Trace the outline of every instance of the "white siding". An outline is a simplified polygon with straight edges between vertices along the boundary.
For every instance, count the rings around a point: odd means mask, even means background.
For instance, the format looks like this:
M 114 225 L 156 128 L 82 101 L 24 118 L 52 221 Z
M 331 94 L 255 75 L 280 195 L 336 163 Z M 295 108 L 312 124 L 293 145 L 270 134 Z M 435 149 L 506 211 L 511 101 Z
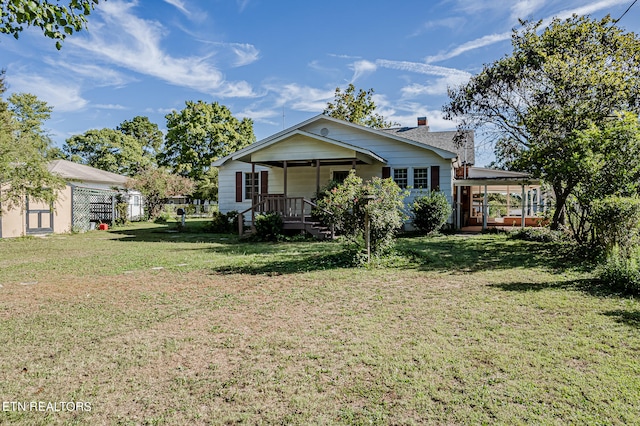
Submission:
M 392 169 L 392 177 L 394 168 L 406 168 L 408 173 L 408 185 L 413 187 L 413 168 L 427 168 L 429 172 L 428 180 L 429 186 L 431 181 L 431 166 L 440 166 L 440 189 L 452 203 L 453 185 L 453 168 L 451 159 L 444 159 L 432 151 L 398 141 L 382 135 L 373 134 L 369 131 L 353 128 L 347 125 L 320 120 L 301 129 L 321 136 L 323 127 L 328 130 L 327 137 L 369 150 L 386 160 L 386 165 L 375 161 L 370 165 L 356 165 L 356 173 L 366 180 L 375 176 L 382 177 L 382 168 L 386 166 Z M 233 210 L 241 211 L 250 207 L 249 201 L 235 202 L 235 171 L 251 172 L 251 164 L 234 161 L 229 161 L 219 169 L 219 205 L 222 212 Z M 287 195 L 314 198 L 316 189 L 316 167 L 288 167 Z M 309 144 L 310 138 L 294 138 L 295 144 L 280 144 L 266 149 L 261 155 L 259 151 L 253 156 L 266 161 L 267 157 L 256 157 L 267 154 L 270 160 L 274 153 L 282 154 L 280 160 L 285 159 L 285 155 L 292 155 L 289 151 L 294 145 L 297 146 L 295 155 L 300 159 L 300 154 L 306 153 L 310 159 L 320 158 L 313 150 L 313 144 Z M 284 176 L 282 168 L 269 168 L 256 166 L 256 171 L 269 170 L 269 193 L 281 195 L 284 191 Z M 343 166 L 322 166 L 320 170 L 320 188 L 330 180 L 332 170 L 350 170 L 350 165 Z M 322 143 L 317 144 L 328 155 L 343 149 Z M 405 202 L 409 205 L 422 191 L 412 188 Z

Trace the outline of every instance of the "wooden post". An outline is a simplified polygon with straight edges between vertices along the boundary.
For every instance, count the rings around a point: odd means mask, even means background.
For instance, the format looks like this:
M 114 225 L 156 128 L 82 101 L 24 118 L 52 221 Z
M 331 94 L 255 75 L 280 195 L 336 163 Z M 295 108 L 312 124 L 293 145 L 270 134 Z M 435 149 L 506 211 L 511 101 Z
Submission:
M 320 161 L 318 158 L 316 161 L 316 197 L 320 190 Z
M 283 162 L 284 186 L 283 190 L 284 194 L 284 198 L 286 199 L 287 195 L 287 162 L 285 159 Z
M 525 226 L 525 186 L 523 183 L 521 186 L 521 194 L 522 198 L 521 207 L 521 228 L 524 228 Z
M 251 199 L 251 225 L 253 229 L 253 227 L 255 223 L 255 208 L 253 207 L 255 203 L 255 190 L 256 192 L 255 183 L 255 163 L 251 162 L 251 186 L 252 190 Z
M 462 187 L 460 186 L 456 186 L 456 227 L 457 229 L 461 229 L 462 225 L 461 220 L 461 197 Z
M 488 218 L 487 219 L 488 211 L 488 199 L 487 186 L 485 183 L 484 188 L 483 209 L 483 220 L 482 229 L 484 232 L 487 228 Z

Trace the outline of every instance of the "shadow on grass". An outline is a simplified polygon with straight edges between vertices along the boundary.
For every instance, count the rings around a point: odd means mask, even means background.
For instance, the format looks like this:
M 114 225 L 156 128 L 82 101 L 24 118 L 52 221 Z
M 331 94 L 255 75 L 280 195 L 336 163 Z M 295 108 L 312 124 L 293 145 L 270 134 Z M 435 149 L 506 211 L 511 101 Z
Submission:
M 640 311 L 636 310 L 633 311 L 617 310 L 609 311 L 602 313 L 606 316 L 613 317 L 616 322 L 640 329 Z
M 517 282 L 493 284 L 489 286 L 501 289 L 505 291 L 520 292 L 533 292 L 551 289 L 579 291 L 593 296 L 602 297 L 616 296 L 621 297 L 625 295 L 608 286 L 604 285 L 598 280 L 594 279 L 585 278 L 573 280 L 542 283 L 531 283 Z
M 485 235 L 475 235 L 471 236 L 450 236 L 407 238 L 399 238 L 397 247 L 399 252 L 406 256 L 411 256 L 421 269 L 430 270 L 473 272 L 488 270 L 519 268 L 542 268 L 560 271 L 568 269 L 589 270 L 592 266 L 589 262 L 585 262 L 573 256 L 570 248 L 566 244 L 556 243 L 542 243 L 510 239 L 505 236 Z
M 414 269 L 455 273 L 466 273 L 517 268 L 542 268 L 555 271 L 571 269 L 586 271 L 593 266 L 575 258 L 568 247 L 560 243 L 543 243 L 510 239 L 503 235 L 473 235 L 469 236 L 445 236 L 429 237 L 401 236 L 397 241 L 395 254 L 385 266 L 400 269 Z M 118 235 L 117 241 L 128 242 L 150 242 L 211 243 L 210 246 L 193 248 L 193 250 L 207 250 L 226 259 L 218 269 L 217 273 L 282 274 L 319 270 L 354 267 L 352 256 L 346 253 L 342 245 L 334 242 L 319 242 L 314 240 L 294 241 L 278 243 L 263 243 L 244 240 L 233 234 L 212 234 L 203 232 L 205 221 L 187 222 L 187 228 L 179 232 L 175 223 L 162 225 L 154 224 L 140 224 L 130 227 L 111 230 L 111 234 Z

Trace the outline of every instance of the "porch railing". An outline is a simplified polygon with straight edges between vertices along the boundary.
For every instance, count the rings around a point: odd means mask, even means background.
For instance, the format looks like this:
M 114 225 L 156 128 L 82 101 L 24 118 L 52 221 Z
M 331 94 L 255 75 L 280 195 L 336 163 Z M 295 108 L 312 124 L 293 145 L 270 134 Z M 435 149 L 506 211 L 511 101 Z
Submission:
M 251 226 L 253 227 L 255 218 L 255 214 L 266 213 L 277 213 L 281 215 L 285 223 L 307 223 L 309 218 L 312 214 L 313 209 L 319 209 L 332 216 L 332 213 L 324 209 L 319 208 L 314 202 L 303 197 L 286 197 L 280 194 L 272 194 L 264 195 L 256 195 L 254 204 L 250 207 L 238 214 L 239 218 L 238 222 L 239 230 L 239 235 L 242 235 L 244 231 L 244 214 L 251 212 Z

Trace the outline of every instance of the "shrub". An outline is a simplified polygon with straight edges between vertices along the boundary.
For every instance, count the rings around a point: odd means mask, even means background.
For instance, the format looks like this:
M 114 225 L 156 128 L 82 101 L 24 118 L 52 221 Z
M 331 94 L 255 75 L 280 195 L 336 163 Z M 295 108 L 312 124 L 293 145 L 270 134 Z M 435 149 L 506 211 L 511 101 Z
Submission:
M 224 234 L 233 233 L 237 231 L 238 227 L 238 212 L 234 210 L 225 214 L 215 210 L 212 214 L 212 219 L 205 227 L 205 231 L 207 232 Z
M 557 242 L 563 240 L 565 235 L 562 231 L 550 230 L 552 229 L 545 227 L 535 228 L 531 228 L 527 227 L 514 232 L 511 232 L 509 236 L 514 239 L 520 240 L 540 242 Z
M 277 241 L 281 239 L 283 235 L 282 233 L 283 227 L 283 218 L 277 213 L 268 213 L 256 216 L 254 224 L 256 233 L 255 234 L 256 238 L 261 241 Z
M 597 269 L 597 275 L 602 282 L 614 289 L 633 294 L 640 294 L 640 251 L 637 249 L 629 255 L 624 255 L 616 245 L 610 251 L 604 263 Z
M 356 253 L 365 249 L 365 223 L 368 216 L 371 255 L 379 256 L 389 251 L 393 245 L 396 234 L 401 227 L 405 216 L 403 212 L 404 205 L 403 200 L 406 194 L 392 179 L 382 179 L 375 177 L 370 181 L 365 182 L 352 171 L 343 183 L 323 192 L 327 195 L 318 200 L 318 208 L 314 213 L 321 218 L 326 225 L 333 224 L 337 232 L 345 236 L 349 247 L 348 253 Z
M 452 208 L 443 192 L 435 191 L 430 191 L 427 195 L 416 197 L 410 208 L 413 218 L 413 224 L 418 230 L 424 233 L 429 234 L 440 230 L 446 222 L 447 218 L 452 214 Z
M 636 197 L 619 197 L 613 196 L 598 200 L 594 200 L 593 205 L 592 221 L 596 234 L 595 243 L 609 254 L 613 248 L 617 246 L 623 256 L 629 255 L 630 250 L 638 243 L 640 232 L 640 198 Z

